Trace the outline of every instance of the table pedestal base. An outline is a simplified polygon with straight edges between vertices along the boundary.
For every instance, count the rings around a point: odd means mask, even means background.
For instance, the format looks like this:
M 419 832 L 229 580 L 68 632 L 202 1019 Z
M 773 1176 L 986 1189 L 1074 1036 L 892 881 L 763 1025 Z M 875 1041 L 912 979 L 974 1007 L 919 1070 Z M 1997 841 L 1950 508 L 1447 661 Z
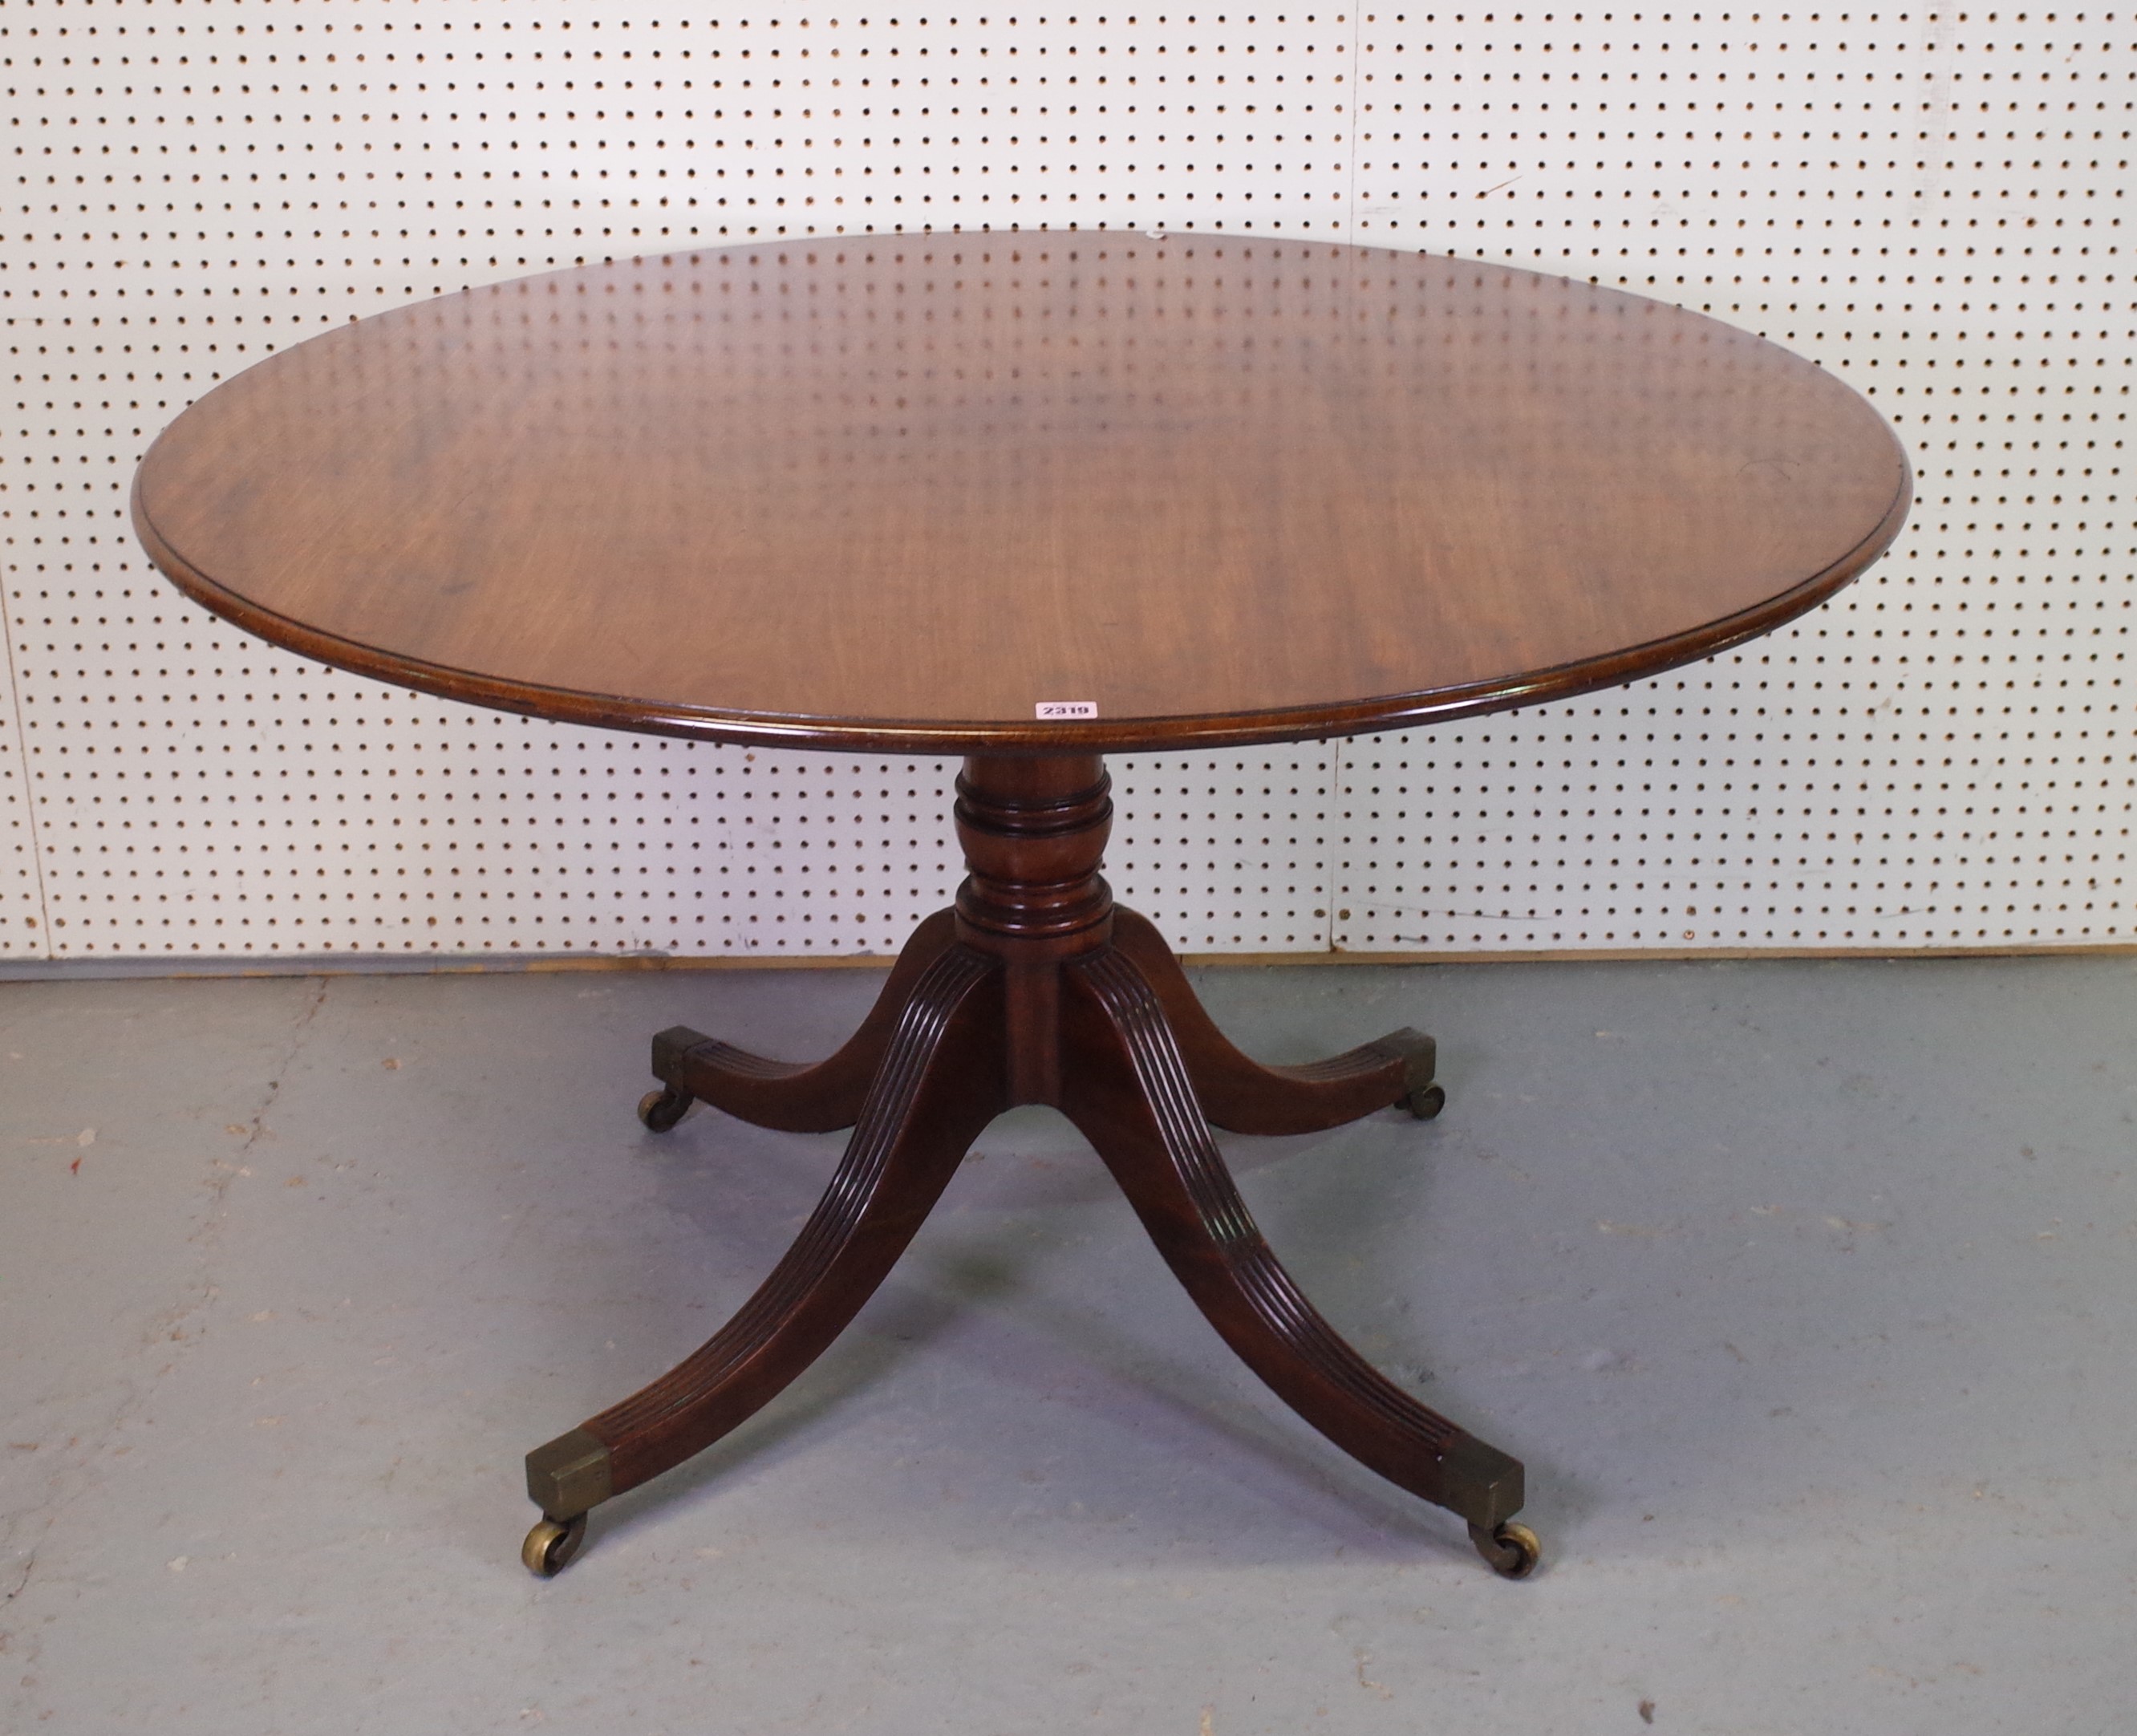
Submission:
M 1058 1106 L 1093 1143 L 1176 1276 L 1227 1343 L 1282 1398 L 1343 1450 L 1407 1490 L 1458 1513 L 1495 1569 L 1519 1578 L 1538 1559 L 1534 1534 L 1511 1520 L 1523 1502 L 1523 1467 L 1418 1403 L 1373 1369 L 1316 1313 L 1260 1236 L 1210 1136 L 1210 1125 L 1249 1134 L 1328 1129 L 1389 1106 L 1429 1117 L 1442 1105 L 1431 1038 L 1405 1029 L 1314 1066 L 1269 1068 L 1249 1060 L 1221 1036 L 1153 926 L 1114 904 L 1098 869 L 1110 821 L 1109 784 L 1096 756 L 972 758 L 959 781 L 956 821 L 971 873 L 955 905 L 917 930 L 860 1030 L 834 1057 L 812 1067 L 767 1061 L 682 1027 L 654 1038 L 653 1072 L 664 1085 L 640 1106 L 655 1131 L 673 1126 L 694 1098 L 767 1128 L 854 1131 L 842 1163 L 798 1239 L 741 1312 L 699 1349 L 650 1387 L 528 1455 L 528 1492 L 544 1512 L 523 1551 L 534 1572 L 553 1574 L 577 1549 L 591 1508 L 685 1461 L 754 1414 L 823 1352 L 883 1281 L 988 1122 L 1012 1106 L 1038 1101 Z

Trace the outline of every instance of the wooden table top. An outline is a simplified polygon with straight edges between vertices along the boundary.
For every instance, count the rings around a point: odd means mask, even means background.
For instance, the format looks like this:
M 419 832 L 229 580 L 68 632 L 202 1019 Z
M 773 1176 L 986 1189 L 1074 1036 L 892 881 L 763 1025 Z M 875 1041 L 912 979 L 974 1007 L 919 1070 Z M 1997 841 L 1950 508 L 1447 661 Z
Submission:
M 1807 361 L 1709 319 L 1589 284 L 1466 261 L 1299 241 L 1097 234 L 834 239 L 660 256 L 532 277 L 409 306 L 297 344 L 209 391 L 158 440 L 136 478 L 135 526 L 156 563 L 194 598 L 249 630 L 309 656 L 419 689 L 550 717 L 754 743 L 922 753 L 1205 746 L 1356 733 L 1524 703 L 1651 673 L 1766 631 L 1842 586 L 1885 550 L 1906 516 L 1911 476 L 1899 441 L 1866 400 Z M 1096 714 L 1041 722 L 1039 707 L 1067 703 Z

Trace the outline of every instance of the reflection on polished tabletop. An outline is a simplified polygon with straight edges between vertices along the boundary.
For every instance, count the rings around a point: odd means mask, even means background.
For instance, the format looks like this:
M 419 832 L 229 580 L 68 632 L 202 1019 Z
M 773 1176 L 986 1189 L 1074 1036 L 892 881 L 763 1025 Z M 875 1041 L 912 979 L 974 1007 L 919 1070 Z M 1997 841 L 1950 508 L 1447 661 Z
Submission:
M 1099 869 L 1112 813 L 1103 751 L 1344 735 L 1526 703 L 1649 673 L 1767 630 L 1833 593 L 1882 552 L 1906 514 L 1911 474 L 1897 441 L 1867 402 L 1806 361 L 1702 317 L 1594 287 L 1488 265 L 1296 242 L 1099 236 L 820 241 L 644 260 L 470 290 L 322 335 L 217 387 L 157 441 L 136 479 L 135 523 L 158 565 L 209 608 L 295 651 L 425 690 L 556 718 L 745 742 L 965 754 L 953 819 L 969 871 L 954 903 L 915 931 L 859 1032 L 820 1064 L 776 1063 L 683 1026 L 655 1036 L 644 1125 L 663 1132 L 699 1101 L 767 1127 L 854 1131 L 801 1236 L 727 1326 L 657 1381 L 528 1455 L 528 1490 L 543 1511 L 522 1554 L 543 1575 L 572 1558 L 594 1506 L 673 1467 L 747 1420 L 820 1354 L 880 1283 L 990 1121 L 1015 1104 L 1054 1105 L 1089 1138 L 1188 1293 L 1232 1349 L 1293 1409 L 1361 1463 L 1458 1515 L 1494 1569 L 1519 1578 L 1538 1563 L 1521 1464 L 1420 1403 L 1349 1347 L 1284 1272 L 1241 1201 L 1210 1132 L 1308 1133 L 1393 1107 L 1429 1120 L 1445 1104 L 1433 1038 L 1407 1027 L 1317 1064 L 1264 1067 L 1221 1035 L 1154 927 L 1114 903 Z
M 1716 321 L 1609 289 L 1482 264 L 1297 242 L 1105 236 L 815 241 L 650 258 L 479 288 L 316 338 L 215 389 L 158 443 L 139 477 L 137 521 L 159 564 L 203 601 L 272 639 L 393 681 L 579 720 L 796 744 L 963 752 L 1015 745 L 1100 749 L 1281 738 L 1452 715 L 1646 673 L 1763 630 L 1828 595 L 1877 556 L 1905 513 L 1909 472 L 1897 442 L 1867 403 L 1811 363 Z M 1084 701 L 1098 722 L 1035 728 L 1037 706 Z

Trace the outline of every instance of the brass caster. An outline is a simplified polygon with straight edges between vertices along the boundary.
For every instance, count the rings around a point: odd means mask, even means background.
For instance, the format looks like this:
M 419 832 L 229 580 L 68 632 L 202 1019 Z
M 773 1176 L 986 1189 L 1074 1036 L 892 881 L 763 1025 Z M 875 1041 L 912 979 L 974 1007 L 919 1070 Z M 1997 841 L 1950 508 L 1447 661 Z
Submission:
M 573 1559 L 585 1536 L 587 1515 L 582 1514 L 562 1522 L 546 1515 L 532 1528 L 523 1544 L 522 1560 L 530 1572 L 541 1578 L 553 1578 Z
M 691 1096 L 668 1087 L 647 1093 L 640 1101 L 637 1110 L 639 1118 L 646 1128 L 655 1132 L 665 1132 L 675 1126 L 694 1101 Z
M 1446 1104 L 1446 1092 L 1436 1082 L 1410 1093 L 1400 1100 L 1400 1105 L 1417 1119 L 1429 1120 L 1438 1116 Z
M 1490 1532 L 1474 1524 L 1469 1526 L 1470 1538 L 1480 1554 L 1498 1575 L 1512 1579 L 1526 1578 L 1534 1571 L 1541 1559 L 1541 1543 L 1533 1529 L 1518 1521 L 1507 1520 Z

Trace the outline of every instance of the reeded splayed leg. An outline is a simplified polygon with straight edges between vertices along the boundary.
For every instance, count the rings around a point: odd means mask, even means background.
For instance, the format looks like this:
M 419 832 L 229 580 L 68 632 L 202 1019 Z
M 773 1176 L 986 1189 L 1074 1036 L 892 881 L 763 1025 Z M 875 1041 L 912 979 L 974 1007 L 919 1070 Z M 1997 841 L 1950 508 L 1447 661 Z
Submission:
M 796 1242 L 744 1308 L 702 1348 L 651 1386 L 527 1456 L 528 1491 L 544 1513 L 523 1551 L 529 1566 L 546 1576 L 569 1560 L 589 1509 L 676 1466 L 721 1437 L 770 1401 L 826 1349 L 879 1285 L 936 1202 L 976 1134 L 1005 1107 L 1001 971 L 987 956 L 953 945 L 926 965 L 906 1003 L 840 1166 Z
M 1397 1388 L 1339 1337 L 1306 1299 L 1262 1238 L 1210 1137 L 1164 1007 L 1139 969 L 1119 950 L 1081 960 L 1064 971 L 1063 1028 L 1069 1057 L 1060 1106 L 1098 1149 L 1171 1269 L 1225 1341 L 1278 1396 L 1338 1447 L 1397 1485 L 1464 1518 L 1480 1550 L 1498 1571 L 1518 1577 L 1536 1562 L 1534 1534 L 1508 1522 L 1523 1502 L 1523 1467 Z
M 1176 957 L 1151 923 L 1135 912 L 1117 907 L 1114 912 L 1114 946 L 1139 969 L 1161 1005 L 1205 1116 L 1215 1126 L 1239 1133 L 1273 1135 L 1318 1131 L 1341 1126 L 1379 1109 L 1399 1105 L 1422 1120 L 1436 1116 L 1445 1103 L 1444 1091 L 1434 1082 L 1436 1046 L 1432 1037 L 1407 1027 L 1326 1060 L 1298 1066 L 1270 1066 L 1254 1062 L 1230 1043 L 1200 1004 Z
M 790 1131 L 831 1131 L 855 1125 L 869 1087 L 891 1043 L 899 1015 L 924 970 L 954 942 L 953 913 L 945 909 L 921 923 L 903 950 L 870 1012 L 851 1038 L 830 1058 L 819 1063 L 791 1063 L 762 1058 L 680 1025 L 662 1031 L 653 1038 L 651 1071 L 665 1088 L 648 1096 L 640 1105 L 640 1119 L 654 1131 L 666 1131 L 679 1121 L 694 1098 L 757 1126 Z

